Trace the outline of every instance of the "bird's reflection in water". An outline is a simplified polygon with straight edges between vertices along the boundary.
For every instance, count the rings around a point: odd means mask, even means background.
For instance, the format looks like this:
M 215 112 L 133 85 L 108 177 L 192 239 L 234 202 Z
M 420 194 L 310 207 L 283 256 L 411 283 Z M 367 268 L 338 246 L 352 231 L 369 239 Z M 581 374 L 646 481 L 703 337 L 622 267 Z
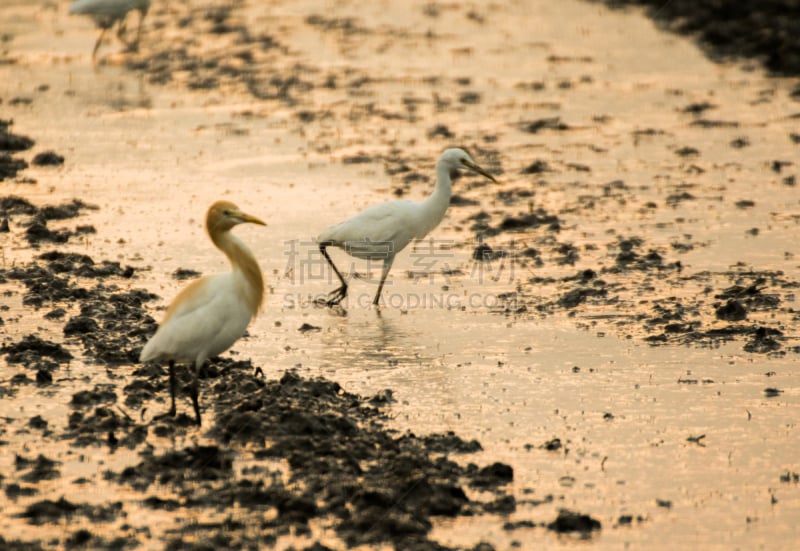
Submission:
M 133 77 L 124 68 L 117 65 L 98 64 L 89 69 L 76 71 L 70 75 L 68 84 L 69 88 L 67 95 L 73 96 L 93 112 L 98 108 L 109 108 L 114 111 L 122 112 L 137 109 L 151 109 L 153 105 L 152 97 L 144 74 L 140 74 Z
M 105 103 L 114 110 L 120 111 L 124 111 L 132 109 L 147 109 L 152 108 L 153 104 L 152 100 L 147 88 L 145 79 L 143 75 L 139 75 L 135 85 L 129 80 L 125 83 L 109 81 L 107 84 L 108 88 L 105 98 Z
M 392 368 L 399 365 L 418 364 L 426 359 L 425 347 L 418 344 L 422 332 L 413 326 L 413 320 L 398 312 L 383 313 L 370 309 L 349 312 L 348 316 L 336 318 L 337 323 L 331 326 L 331 330 L 323 333 L 323 355 L 321 359 L 322 366 L 326 368 L 371 369 Z

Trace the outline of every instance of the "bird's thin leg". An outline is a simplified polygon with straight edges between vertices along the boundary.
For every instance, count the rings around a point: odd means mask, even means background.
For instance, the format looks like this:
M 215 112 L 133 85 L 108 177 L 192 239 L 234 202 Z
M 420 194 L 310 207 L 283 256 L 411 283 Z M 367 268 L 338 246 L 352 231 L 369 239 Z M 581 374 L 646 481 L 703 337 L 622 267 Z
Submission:
M 117 27 L 117 36 L 119 40 L 123 43 L 130 49 L 130 43 L 126 40 L 125 36 L 126 30 L 126 25 L 127 17 L 126 19 L 121 20 Z
M 196 422 L 198 426 L 201 426 L 201 418 L 199 404 L 199 367 L 195 366 L 193 374 L 193 379 L 190 388 L 190 393 L 196 417 Z
M 346 297 L 348 286 L 345 280 L 331 259 L 326 250 L 330 243 L 324 242 L 319 245 L 321 253 L 334 271 L 341 283 L 341 286 L 329 293 L 329 299 L 324 303 L 328 306 L 334 306 L 338 304 Z
M 144 15 L 144 14 L 140 12 L 139 24 L 138 25 L 135 43 L 133 44 L 132 51 L 138 51 L 140 40 Z
M 99 36 L 95 44 L 92 54 L 92 60 L 94 61 L 96 58 L 96 54 L 101 44 L 107 29 L 106 28 L 102 28 Z
M 118 27 L 117 36 L 122 43 L 126 46 L 127 50 L 133 52 L 137 51 L 141 34 L 142 24 L 144 16 L 140 14 L 135 40 L 131 41 L 127 39 L 127 17 L 121 21 Z
M 175 400 L 176 390 L 175 363 L 174 360 L 169 360 L 169 381 L 171 401 L 171 406 L 168 412 L 156 416 L 155 419 L 160 419 L 166 417 L 174 417 L 176 414 L 176 398 Z
M 169 360 L 169 381 L 170 385 L 171 405 L 170 409 L 168 414 L 173 417 L 176 415 L 176 387 L 177 387 L 175 371 L 175 364 L 174 360 Z
M 393 263 L 394 257 L 390 256 L 384 260 L 381 278 L 377 292 L 373 301 L 373 305 L 378 306 L 383 286 Z

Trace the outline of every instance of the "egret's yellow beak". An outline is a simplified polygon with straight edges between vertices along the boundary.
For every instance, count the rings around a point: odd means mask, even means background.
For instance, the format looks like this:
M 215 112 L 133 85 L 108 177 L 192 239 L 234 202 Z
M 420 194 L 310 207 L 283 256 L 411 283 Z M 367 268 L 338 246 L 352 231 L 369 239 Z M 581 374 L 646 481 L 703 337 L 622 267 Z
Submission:
M 266 226 L 267 224 L 259 218 L 249 214 L 242 212 L 238 212 L 237 216 L 241 221 L 243 223 L 251 223 L 259 225 Z
M 476 164 L 467 160 L 461 160 L 462 164 L 466 167 L 496 183 L 497 181 L 493 176 Z

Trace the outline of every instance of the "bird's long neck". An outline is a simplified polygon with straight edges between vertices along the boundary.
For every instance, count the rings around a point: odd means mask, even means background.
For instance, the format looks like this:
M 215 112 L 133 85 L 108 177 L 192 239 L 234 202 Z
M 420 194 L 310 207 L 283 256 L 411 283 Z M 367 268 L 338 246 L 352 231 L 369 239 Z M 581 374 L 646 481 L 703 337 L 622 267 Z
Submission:
M 420 222 L 420 231 L 417 237 L 422 238 L 439 224 L 443 218 L 450 202 L 452 188 L 449 168 L 439 161 L 436 166 L 436 185 L 434 190 L 430 196 L 421 203 L 423 216 Z
M 263 303 L 264 285 L 263 275 L 255 258 L 247 246 L 233 234 L 227 231 L 208 231 L 212 241 L 226 256 L 229 260 L 233 270 L 243 276 L 245 297 L 247 302 L 251 307 L 253 317 L 257 313 Z

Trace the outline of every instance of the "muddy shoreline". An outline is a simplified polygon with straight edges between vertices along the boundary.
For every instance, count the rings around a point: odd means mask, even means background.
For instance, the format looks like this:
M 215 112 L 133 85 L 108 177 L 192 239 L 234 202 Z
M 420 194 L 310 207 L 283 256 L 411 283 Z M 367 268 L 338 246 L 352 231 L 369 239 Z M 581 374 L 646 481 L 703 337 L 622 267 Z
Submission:
M 664 2 L 657 0 L 597 0 L 611 7 L 642 6 L 646 8 L 644 13 L 658 23 L 661 28 L 683 35 L 695 38 L 700 46 L 712 57 L 719 60 L 752 60 L 776 75 L 800 77 L 800 48 L 792 37 L 793 31 L 800 23 L 800 18 L 795 3 L 789 0 L 774 0 L 745 2 L 704 0 L 697 1 L 679 0 Z
M 176 418 L 152 420 L 153 412 L 166 407 L 167 378 L 164 366 L 142 365 L 132 371 L 133 381 L 121 388 L 112 384 L 95 384 L 72 395 L 68 423 L 63 433 L 37 415 L 28 421 L 31 432 L 89 450 L 128 448 L 143 459 L 136 465 L 102 474 L 106 480 L 138 491 L 142 505 L 155 511 L 189 508 L 197 515 L 212 515 L 235 507 L 239 514 L 220 522 L 205 523 L 164 541 L 166 547 L 195 547 L 205 542 L 228 548 L 251 548 L 273 544 L 283 535 L 314 538 L 309 522 L 322 522 L 349 546 L 389 543 L 398 549 L 447 549 L 428 538 L 434 518 L 513 513 L 516 499 L 505 490 L 513 480 L 513 467 L 499 462 L 481 466 L 469 461 L 469 455 L 483 449 L 477 440 L 466 441 L 451 433 L 419 436 L 387 429 L 383 407 L 394 402 L 389 388 L 369 398 L 351 394 L 335 382 L 322 378 L 309 379 L 288 371 L 278 379 L 264 378 L 269 366 L 255 366 L 251 362 L 217 358 L 208 362 L 201 371 L 203 401 L 213 412 L 211 429 L 199 431 L 212 443 L 155 451 L 150 440 L 184 438 L 197 431 L 193 418 L 181 410 Z M 0 270 L 0 283 L 20 283 L 26 313 L 62 324 L 63 344 L 30 334 L 14 342 L 3 341 L 0 353 L 17 374 L 0 385 L 0 395 L 12 399 L 20 387 L 34 385 L 42 393 L 59 381 L 75 356 L 64 346 L 81 347 L 81 358 L 111 372 L 135 366 L 142 346 L 157 327 L 147 308 L 158 296 L 134 286 L 138 279 L 136 268 L 50 248 L 26 266 Z M 25 233 L 30 245 L 39 250 L 75 236 L 65 229 L 55 235 L 45 227 L 48 219 L 80 221 L 80 203 L 38 207 L 19 197 L 4 197 L 0 203 L 12 229 L 38 227 L 44 230 Z M 63 497 L 32 502 L 20 515 L 30 525 L 59 524 L 80 516 L 92 523 L 112 523 L 126 517 L 126 505 L 120 501 L 99 505 L 69 501 Z M 59 461 L 45 456 L 28 457 L 16 452 L 15 472 L 2 475 L 7 499 L 38 495 L 37 483 L 60 478 Z M 145 543 L 135 531 L 110 539 L 83 527 L 66 535 L 62 545 L 114 549 L 137 548 Z M 550 522 L 527 526 L 588 537 L 602 525 L 590 516 L 565 510 Z M 9 549 L 45 548 L 47 542 L 4 538 L 0 542 Z M 191 377 L 187 369 L 179 370 L 179 395 L 186 401 Z M 173 497 L 166 499 L 151 491 L 152 485 L 166 486 Z M 243 473 L 234 472 L 233 459 L 252 465 Z M 328 549 L 317 540 L 306 549 Z M 487 549 L 485 543 L 476 542 L 476 549 Z
M 153 86 L 201 95 L 213 106 L 230 97 L 256 103 L 239 111 L 224 132 L 243 137 L 275 111 L 287 133 L 304 137 L 313 158 L 343 167 L 361 169 L 388 185 L 383 196 L 417 197 L 431 186 L 432 156 L 448 145 L 465 145 L 501 182 L 497 188 L 471 177 L 458 178 L 445 225 L 446 245 L 470 258 L 469 265 L 393 274 L 396 279 L 456 278 L 475 271 L 490 275 L 497 323 L 519 324 L 565 317 L 574 327 L 667 349 L 716 349 L 729 343 L 766 374 L 762 399 L 770 406 L 789 396 L 773 384 L 767 362 L 797 355 L 795 294 L 800 283 L 788 249 L 784 266 L 751 260 L 744 246 L 740 257 L 708 268 L 697 259 L 719 236 L 694 230 L 702 217 L 745 218 L 769 199 L 796 189 L 797 166 L 789 157 L 759 150 L 764 122 L 726 108 L 724 98 L 668 88 L 670 120 L 621 131 L 623 138 L 591 143 L 598 134 L 618 132 L 619 119 L 599 109 L 584 117 L 568 110 L 603 77 L 592 56 L 543 54 L 554 73 L 578 65 L 577 76 L 524 75 L 503 86 L 464 74 L 376 75 L 358 48 L 390 50 L 418 42 L 436 45 L 452 60 L 476 55 L 473 46 L 455 47 L 440 22 L 453 17 L 478 34 L 495 23 L 489 9 L 427 4 L 414 12 L 425 26 L 374 24 L 367 18 L 308 11 L 299 22 L 264 25 L 264 11 L 241 4 L 153 3 L 140 52 L 113 52 L 100 59 L 100 68 L 122 66 Z M 69 413 L 59 420 L 21 412 L 14 433 L 0 432 L 0 447 L 15 454 L 13 471 L 0 472 L 0 485 L 9 501 L 26 504 L 17 518 L 28 527 L 59 526 L 58 535 L 30 539 L 0 535 L 0 545 L 9 548 L 257 548 L 291 540 L 293 548 L 320 550 L 359 546 L 404 549 L 494 549 L 478 536 L 467 546 L 449 547 L 438 542 L 434 527 L 450 519 L 498 521 L 512 547 L 525 548 L 532 534 L 589 540 L 611 530 L 637 529 L 673 508 L 670 499 L 649 495 L 656 513 L 616 506 L 603 518 L 556 493 L 520 495 L 515 476 L 520 464 L 482 459 L 497 452 L 455 431 L 421 435 L 391 428 L 403 408 L 389 388 L 367 397 L 352 393 L 334 380 L 230 356 L 210 361 L 201 372 L 201 400 L 210 423 L 199 432 L 186 414 L 188 373 L 180 372 L 182 406 L 176 419 L 150 420 L 167 407 L 168 383 L 164 367 L 137 364 L 138 352 L 156 327 L 157 305 L 169 297 L 145 288 L 154 259 L 135 262 L 70 251 L 85 239 L 104 240 L 104 231 L 85 220 L 100 208 L 85 196 L 56 204 L 32 201 L 18 192 L 0 195 L 0 234 L 31 260 L 9 262 L 0 269 L 0 281 L 21 310 L 0 312 L 0 326 L 10 329 L 0 348 L 8 369 L 0 384 L 0 395 L 12 401 L 29 392 L 45 399 L 74 383 L 79 389 L 68 396 Z M 700 33 L 723 58 L 735 54 L 761 60 L 775 74 L 797 75 L 798 59 L 793 42 L 760 42 L 751 20 L 770 21 L 783 4 L 771 3 L 719 31 L 718 18 L 701 3 L 671 2 L 654 14 L 682 33 Z M 124 498 L 79 501 L 45 485 L 65 479 L 69 457 L 30 453 L 8 444 L 21 434 L 66 446 L 84 456 L 133 457 L 126 466 L 103 466 L 102 479 Z M 0 120 L 0 182 L 48 187 L 48 172 L 72 163 L 69 152 L 39 151 L 23 126 Z M 527 443 L 555 473 L 564 459 L 589 454 L 578 441 L 553 437 Z M 729 159 L 755 150 L 767 193 L 725 189 L 750 166 L 728 167 Z M 627 149 L 659 159 L 651 173 L 606 169 L 606 157 L 624 159 Z M 312 56 L 291 41 L 292 33 L 311 33 L 347 61 L 330 63 Z M 154 534 L 132 519 L 143 512 L 191 517 L 192 521 Z M 756 244 L 776 228 L 792 228 L 792 212 L 775 214 L 768 225 L 748 228 L 737 239 Z M 460 125 L 463 115 L 511 111 L 503 126 Z M 675 385 L 683 388 L 714 387 L 714 380 L 687 367 Z M 780 489 L 796 487 L 795 465 L 770 465 Z M 105 373 L 110 381 L 75 380 L 72 365 L 83 362 Z M 2 105 L 39 109 L 41 95 L 2 97 Z M 293 330 L 304 339 L 324 340 L 327 336 L 312 319 Z M 682 447 L 704 449 L 704 431 L 681 436 Z M 529 512 L 555 503 L 561 511 L 542 521 Z M 612 405 L 601 414 L 607 426 L 626 421 Z M 781 130 L 785 143 L 800 143 L 789 122 Z M 752 106 L 773 101 L 775 90 L 750 99 Z M 575 377 L 590 377 L 594 368 L 571 365 Z M 188 262 L 172 278 L 199 275 Z M 82 477 L 63 482 L 89 489 L 94 482 Z M 27 63 L 11 49 L 3 55 L 12 63 Z M 576 479 L 562 474 L 557 484 L 570 488 Z M 510 89 L 522 99 L 499 98 Z M 592 459 L 605 471 L 603 454 Z M 646 446 L 662 445 L 655 436 Z
M 513 291 L 504 294 L 498 312 L 513 316 L 562 314 L 594 316 L 592 310 L 615 311 L 614 329 L 623 337 L 633 335 L 653 344 L 690 344 L 709 347 L 733 339 L 741 341 L 748 352 L 785 354 L 785 327 L 794 317 L 793 309 L 781 308 L 782 296 L 793 296 L 799 282 L 778 271 L 751 266 L 743 258 L 739 268 L 717 272 L 691 271 L 681 263 L 685 253 L 705 247 L 704 242 L 688 237 L 665 244 L 650 243 L 644 235 L 620 235 L 582 250 L 561 231 L 576 219 L 591 219 L 615 204 L 640 204 L 639 189 L 619 179 L 582 193 L 577 204 L 557 210 L 538 204 L 537 195 L 554 184 L 551 180 L 560 174 L 592 174 L 591 166 L 573 162 L 560 166 L 536 160 L 518 168 L 509 166 L 493 135 L 477 135 L 465 144 L 502 183 L 498 192 L 468 176 L 464 193 L 456 193 L 450 215 L 465 233 L 456 246 L 473 247 L 472 258 L 490 267 L 506 264 L 522 271 L 536 271 L 548 264 L 560 267 L 588 265 L 565 277 L 534 276 Z M 154 13 L 156 29 L 175 29 L 184 36 L 185 49 L 153 44 L 126 59 L 128 69 L 141 72 L 154 83 L 184 86 L 193 90 L 220 91 L 235 89 L 259 100 L 280 103 L 292 112 L 299 130 L 344 116 L 327 108 L 316 109 L 303 98 L 321 90 L 358 102 L 347 114 L 350 123 L 374 124 L 377 119 L 415 127 L 419 121 L 415 101 L 405 100 L 406 112 L 385 112 L 372 100 L 362 104 L 360 97 L 373 95 L 365 88 L 382 84 L 361 69 L 348 67 L 345 79 L 307 61 L 272 63 L 280 57 L 292 59 L 292 49 L 275 37 L 255 31 L 236 7 L 225 7 L 205 13 L 173 10 Z M 428 162 L 391 147 L 389 153 L 358 153 L 342 156 L 342 164 L 380 166 L 395 184 L 393 196 L 402 197 L 432 182 L 428 175 L 412 168 Z M 345 43 L 387 31 L 369 27 L 353 18 L 310 14 L 304 24 Z M 692 190 L 698 185 L 681 181 L 664 193 L 659 202 L 643 202 L 642 211 L 655 213 L 706 200 Z M 738 128 L 739 122 L 714 119 L 714 103 L 688 102 L 683 109 L 689 126 L 710 134 L 719 128 Z M 525 139 L 536 140 L 574 131 L 573 127 L 559 117 L 525 119 L 516 125 Z M 713 29 L 715 19 L 706 4 L 670 3 L 659 17 L 698 15 L 694 28 Z M 469 89 L 469 79 L 457 82 L 458 102 L 434 106 L 438 112 L 457 111 L 480 107 L 485 98 Z M 439 148 L 454 145 L 462 138 L 445 124 L 436 124 L 427 131 L 427 138 Z M 702 151 L 690 146 L 676 149 L 674 154 L 687 160 L 686 172 L 704 173 Z M 771 165 L 785 190 L 795 187 L 792 161 L 777 158 Z M 765 27 L 785 9 L 783 3 L 768 3 L 754 15 Z M 760 27 L 743 22 L 751 31 L 743 33 L 738 25 L 729 30 L 728 39 L 758 41 Z M 655 288 L 660 289 L 650 311 L 643 311 L 635 298 L 650 295 Z M 703 289 L 702 294 L 677 299 L 671 292 L 691 285 Z M 634 140 L 658 140 L 660 129 L 636 130 Z M 209 57 L 207 44 L 196 42 L 195 36 L 212 37 L 220 52 Z M 735 203 L 736 208 L 745 212 L 756 203 L 750 199 Z M 331 148 L 324 137 L 311 144 L 321 152 Z M 434 10 L 425 14 L 435 22 L 441 15 Z M 489 199 L 494 208 L 491 212 L 482 207 Z M 774 46 L 759 43 L 758 52 Z M 725 313 L 733 309 L 739 313 L 735 317 Z M 188 79 L 176 82 L 173 74 Z M 478 28 L 484 19 L 475 16 Z M 731 150 L 742 147 L 731 141 Z M 519 247 L 520 236 L 528 245 Z M 606 248 L 605 256 L 595 251 Z

